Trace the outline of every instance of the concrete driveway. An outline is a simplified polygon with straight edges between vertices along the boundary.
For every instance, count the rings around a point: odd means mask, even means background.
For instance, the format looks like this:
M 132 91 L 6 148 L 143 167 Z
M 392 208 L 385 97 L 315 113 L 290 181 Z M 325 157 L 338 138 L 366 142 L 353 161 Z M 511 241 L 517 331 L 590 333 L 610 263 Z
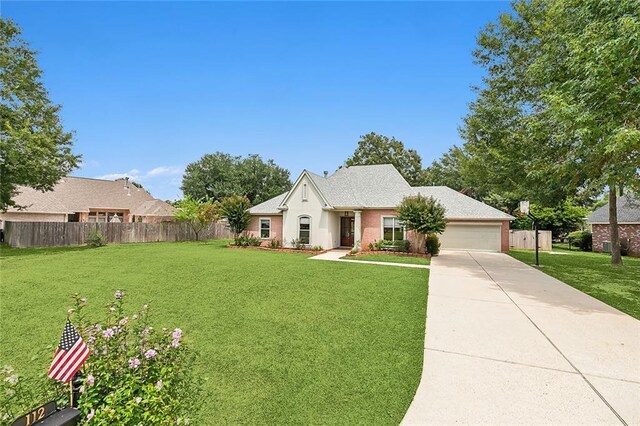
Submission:
M 640 424 L 640 321 L 633 318 L 551 277 L 504 254 L 469 252 L 445 252 L 431 261 L 423 374 L 415 397 L 403 421 L 404 425 L 425 424 Z

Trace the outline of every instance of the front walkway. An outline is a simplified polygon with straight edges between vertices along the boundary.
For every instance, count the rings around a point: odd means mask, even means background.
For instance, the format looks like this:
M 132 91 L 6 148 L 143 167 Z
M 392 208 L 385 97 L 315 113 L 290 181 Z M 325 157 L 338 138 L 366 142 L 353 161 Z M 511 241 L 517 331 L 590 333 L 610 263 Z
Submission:
M 504 254 L 455 252 L 445 252 L 431 262 L 423 373 L 416 395 L 403 420 L 403 425 L 446 424 L 640 424 L 640 321 L 633 318 L 555 279 Z
M 311 257 L 310 259 L 317 260 L 323 260 L 345 262 L 355 263 L 362 264 L 371 264 L 389 266 L 394 266 L 414 268 L 419 268 L 428 269 L 431 267 L 428 265 L 395 263 L 390 262 L 370 261 L 342 259 L 341 258 L 349 254 L 351 252 L 348 250 L 335 249 L 337 250 L 331 250 L 316 256 Z

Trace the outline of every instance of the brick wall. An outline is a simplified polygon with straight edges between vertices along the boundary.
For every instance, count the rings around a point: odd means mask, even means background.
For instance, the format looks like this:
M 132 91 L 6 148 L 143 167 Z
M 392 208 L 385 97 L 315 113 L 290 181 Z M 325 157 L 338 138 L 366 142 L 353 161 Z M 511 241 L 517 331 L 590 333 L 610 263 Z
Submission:
M 251 221 L 247 229 L 247 233 L 254 236 L 258 237 L 260 236 L 259 229 L 259 218 L 271 218 L 271 239 L 275 238 L 282 241 L 283 231 L 283 220 L 282 222 L 283 217 L 280 215 L 262 215 L 260 216 L 256 215 L 251 217 Z M 264 240 L 262 245 L 266 245 L 269 240 Z
M 640 256 L 640 224 L 629 224 L 631 225 L 619 224 L 619 231 L 620 241 L 630 239 L 630 254 L 634 256 Z M 592 224 L 593 242 L 593 251 L 602 252 L 603 244 L 604 241 L 610 241 L 610 229 L 609 225 L 597 224 Z

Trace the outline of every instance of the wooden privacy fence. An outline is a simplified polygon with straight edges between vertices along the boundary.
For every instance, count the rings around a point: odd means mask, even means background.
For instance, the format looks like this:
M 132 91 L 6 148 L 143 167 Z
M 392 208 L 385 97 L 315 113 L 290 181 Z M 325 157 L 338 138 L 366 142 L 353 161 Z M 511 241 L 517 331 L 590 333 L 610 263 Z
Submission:
M 511 230 L 509 236 L 510 248 L 535 250 L 535 231 L 531 230 Z M 552 231 L 539 231 L 539 238 L 538 245 L 540 250 L 548 251 L 552 251 Z
M 69 222 L 13 222 L 7 221 L 4 226 L 5 240 L 10 246 L 22 248 L 27 247 L 70 246 L 85 244 L 90 233 L 95 230 L 99 231 L 103 236 L 106 243 L 162 242 L 163 241 L 189 241 L 196 240 L 195 234 L 188 223 L 165 222 L 161 223 L 91 223 Z M 199 232 L 199 240 L 212 239 L 224 239 L 233 237 L 224 223 L 216 222 Z

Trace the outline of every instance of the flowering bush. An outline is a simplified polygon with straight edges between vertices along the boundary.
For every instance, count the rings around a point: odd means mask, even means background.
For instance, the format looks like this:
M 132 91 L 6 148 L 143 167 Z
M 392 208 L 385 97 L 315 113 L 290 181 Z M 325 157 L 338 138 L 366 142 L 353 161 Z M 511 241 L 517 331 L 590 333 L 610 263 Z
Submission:
M 116 291 L 113 302 L 108 306 L 108 315 L 105 322 L 92 324 L 87 321 L 84 312 L 87 300 L 74 295 L 75 309 L 71 310 L 73 321 L 91 350 L 91 355 L 83 368 L 84 381 L 79 398 L 79 407 L 88 423 L 105 425 L 172 424 L 190 423 L 188 417 L 193 415 L 197 384 L 192 376 L 190 367 L 194 360 L 193 352 L 182 342 L 183 334 L 181 328 L 156 330 L 148 323 L 148 306 L 144 305 L 141 311 L 126 316 L 123 307 L 124 292 Z

